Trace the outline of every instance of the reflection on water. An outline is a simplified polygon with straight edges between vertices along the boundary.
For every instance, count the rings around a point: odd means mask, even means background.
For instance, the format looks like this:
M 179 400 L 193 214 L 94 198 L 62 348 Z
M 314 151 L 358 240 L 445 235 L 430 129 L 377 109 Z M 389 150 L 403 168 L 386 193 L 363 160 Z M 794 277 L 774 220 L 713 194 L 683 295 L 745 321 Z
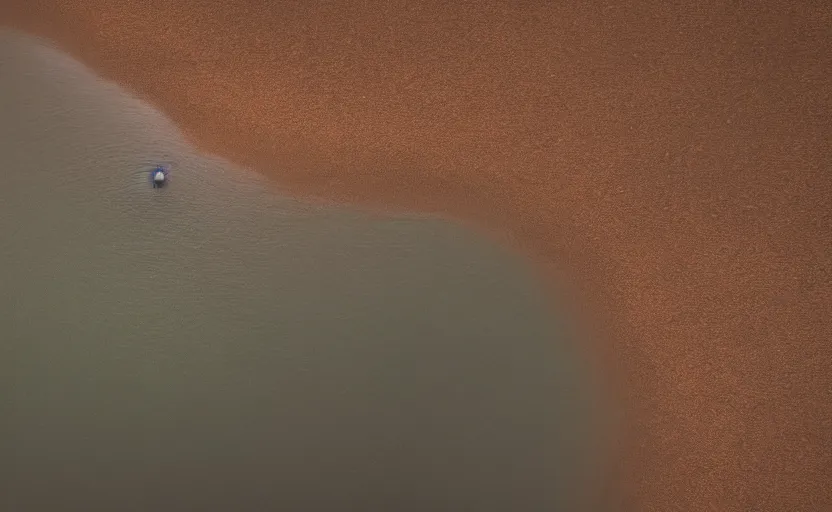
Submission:
M 0 149 L 4 173 L 0 201 L 0 510 L 546 510 L 568 503 L 590 444 L 590 395 L 574 355 L 567 350 L 565 327 L 556 322 L 534 282 L 515 258 L 450 223 L 411 216 L 381 220 L 346 210 L 314 207 L 271 193 L 259 178 L 193 152 L 160 114 L 96 78 L 67 57 L 11 33 L 0 34 Z M 158 161 L 172 164 L 169 187 L 152 190 L 146 172 Z

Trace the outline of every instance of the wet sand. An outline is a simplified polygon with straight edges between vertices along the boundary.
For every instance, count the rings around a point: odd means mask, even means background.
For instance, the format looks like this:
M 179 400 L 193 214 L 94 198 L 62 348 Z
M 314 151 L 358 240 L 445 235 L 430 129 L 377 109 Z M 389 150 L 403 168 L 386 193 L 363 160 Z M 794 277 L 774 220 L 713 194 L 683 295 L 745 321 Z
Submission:
M 516 8 L 507 2 L 355 2 L 313 7 L 305 2 L 179 2 L 175 7 L 149 2 L 75 1 L 52 7 L 20 1 L 5 2 L 0 21 L 44 37 L 160 108 L 202 149 L 256 169 L 295 193 L 380 207 L 438 211 L 466 219 L 524 250 L 555 283 L 573 293 L 596 340 L 587 346 L 626 393 L 629 426 L 623 434 L 613 510 L 821 510 L 832 506 L 832 374 L 830 252 L 832 246 L 830 121 L 831 9 L 827 4 L 772 2 L 746 9 L 642 2 L 628 9 L 596 4 L 564 9 L 533 1 Z

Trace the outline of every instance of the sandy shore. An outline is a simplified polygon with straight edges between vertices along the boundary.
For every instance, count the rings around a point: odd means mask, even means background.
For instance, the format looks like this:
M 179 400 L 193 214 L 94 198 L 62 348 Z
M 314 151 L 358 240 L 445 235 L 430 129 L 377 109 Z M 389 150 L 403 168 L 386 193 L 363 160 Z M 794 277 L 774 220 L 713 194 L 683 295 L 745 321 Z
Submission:
M 589 327 L 604 341 L 591 347 L 627 392 L 629 422 L 612 500 L 622 510 L 822 510 L 832 506 L 832 336 L 830 274 L 832 171 L 829 70 L 832 66 L 832 8 L 820 2 L 770 2 L 745 9 L 642 2 L 628 9 L 598 4 L 564 9 L 533 1 L 516 8 L 509 2 L 340 2 L 318 7 L 309 2 L 221 1 L 184 2 L 63 0 L 53 7 L 21 0 L 5 1 L 0 22 L 48 38 L 104 75 L 125 85 L 169 115 L 199 147 L 261 171 L 295 193 L 369 205 L 447 212 L 508 238 L 538 261 L 542 270 L 576 294 Z

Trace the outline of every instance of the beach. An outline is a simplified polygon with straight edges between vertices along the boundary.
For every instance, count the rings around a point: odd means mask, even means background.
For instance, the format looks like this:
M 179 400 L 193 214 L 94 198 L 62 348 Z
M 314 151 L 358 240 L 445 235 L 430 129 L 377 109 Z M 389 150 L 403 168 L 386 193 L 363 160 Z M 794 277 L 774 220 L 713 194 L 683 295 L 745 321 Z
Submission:
M 582 347 L 609 376 L 610 393 L 626 404 L 626 426 L 622 428 L 612 510 L 821 510 L 832 506 L 832 374 L 830 252 L 832 246 L 830 118 L 830 7 L 822 3 L 767 2 L 743 8 L 706 4 L 696 7 L 643 2 L 625 8 L 593 3 L 570 9 L 539 2 L 369 2 L 316 5 L 300 2 L 112 2 L 61 1 L 55 6 L 8 0 L 0 10 L 1 23 L 42 37 L 164 112 L 197 148 L 257 171 L 294 195 L 384 210 L 440 213 L 462 220 L 525 254 L 551 286 L 570 295 L 589 340 Z

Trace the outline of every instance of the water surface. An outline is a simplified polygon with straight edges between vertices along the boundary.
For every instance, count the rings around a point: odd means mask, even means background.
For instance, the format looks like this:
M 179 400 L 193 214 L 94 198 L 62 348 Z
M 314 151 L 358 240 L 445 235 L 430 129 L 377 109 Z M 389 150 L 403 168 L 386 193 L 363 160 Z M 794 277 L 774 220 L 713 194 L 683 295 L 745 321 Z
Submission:
M 592 448 L 593 400 L 563 318 L 557 318 L 530 271 L 517 257 L 449 222 L 413 216 L 378 218 L 345 208 L 313 206 L 278 194 L 257 176 L 192 150 L 163 116 L 110 83 L 104 83 L 69 58 L 18 34 L 0 31 L 0 149 L 4 170 L 0 205 L 0 510 L 259 510 L 551 510 L 570 506 Z M 146 172 L 158 161 L 172 165 L 170 186 L 152 190 Z

